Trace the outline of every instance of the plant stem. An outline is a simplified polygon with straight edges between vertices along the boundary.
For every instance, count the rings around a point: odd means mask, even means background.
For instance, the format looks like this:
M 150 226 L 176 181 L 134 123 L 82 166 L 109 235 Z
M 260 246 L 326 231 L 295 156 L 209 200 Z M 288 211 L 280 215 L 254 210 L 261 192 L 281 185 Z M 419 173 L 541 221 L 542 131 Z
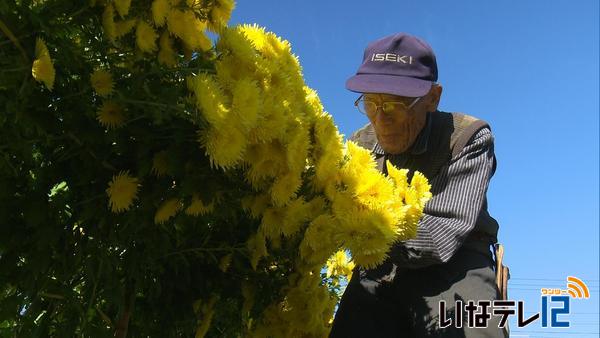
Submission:
M 85 204 L 100 198 L 106 195 L 103 193 L 101 194 L 96 195 L 84 200 L 79 202 L 75 204 L 73 204 L 73 208 L 74 207 Z
M 21 53 L 24 59 L 27 63 L 29 63 L 29 59 L 26 52 L 25 51 L 21 45 L 18 39 L 12 32 L 5 24 L 1 19 L 0 21 L 0 31 L 2 31 L 13 43 Z
M 161 103 L 148 101 L 143 100 L 127 99 L 122 99 L 121 101 L 128 103 L 144 105 L 154 106 L 163 108 L 181 110 L 181 109 L 174 107 L 173 106 Z
M 48 293 L 44 292 L 40 292 L 39 295 L 43 297 L 48 298 L 60 300 L 64 300 L 65 298 L 64 296 L 56 294 Z
M 164 256 L 163 257 L 163 258 L 167 258 L 167 257 L 179 254 L 192 253 L 199 252 L 230 251 L 242 251 L 244 247 L 225 247 L 221 248 L 191 248 L 178 251 L 174 252 L 172 252 Z
M 131 314 L 132 309 L 135 301 L 135 291 L 133 285 L 127 288 L 125 296 L 125 307 L 121 316 L 119 320 L 116 325 L 114 337 L 117 338 L 125 338 L 127 335 L 129 321 Z

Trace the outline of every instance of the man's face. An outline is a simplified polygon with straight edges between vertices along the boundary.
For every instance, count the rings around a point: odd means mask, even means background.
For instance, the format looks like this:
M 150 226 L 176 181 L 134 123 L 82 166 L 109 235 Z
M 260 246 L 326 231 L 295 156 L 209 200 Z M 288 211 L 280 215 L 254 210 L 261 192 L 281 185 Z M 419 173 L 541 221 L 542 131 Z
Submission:
M 397 109 L 389 113 L 384 113 L 381 107 L 385 102 L 404 102 L 406 107 L 416 98 L 410 98 L 386 94 L 380 94 L 370 93 L 364 94 L 364 100 L 373 102 L 379 107 L 375 113 L 367 115 L 375 130 L 379 144 L 385 152 L 393 154 L 403 153 L 413 144 L 426 122 L 426 115 L 428 111 L 436 111 L 441 93 L 441 86 L 436 85 L 410 109 Z

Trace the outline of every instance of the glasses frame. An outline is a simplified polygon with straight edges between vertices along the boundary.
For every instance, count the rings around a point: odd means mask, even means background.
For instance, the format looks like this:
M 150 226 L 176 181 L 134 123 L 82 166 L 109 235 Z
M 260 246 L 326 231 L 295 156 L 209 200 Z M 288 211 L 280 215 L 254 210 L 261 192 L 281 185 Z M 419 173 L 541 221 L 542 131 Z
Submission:
M 383 105 L 386 103 L 399 103 L 405 106 L 406 108 L 405 107 L 406 112 L 410 112 L 410 111 L 414 106 L 422 97 L 416 97 L 407 107 L 404 102 L 398 101 L 385 101 L 380 104 L 381 105 L 374 103 L 376 102 L 368 101 L 369 102 L 373 102 L 371 103 L 375 104 L 376 108 L 374 116 L 376 116 L 376 115 L 381 107 L 381 111 L 385 114 L 390 114 L 394 112 L 387 112 L 383 109 Z M 359 103 L 362 100 L 364 103 L 364 94 L 362 94 L 355 100 L 354 104 L 358 111 L 363 114 L 369 116 L 369 114 L 365 111 L 364 113 L 361 109 Z

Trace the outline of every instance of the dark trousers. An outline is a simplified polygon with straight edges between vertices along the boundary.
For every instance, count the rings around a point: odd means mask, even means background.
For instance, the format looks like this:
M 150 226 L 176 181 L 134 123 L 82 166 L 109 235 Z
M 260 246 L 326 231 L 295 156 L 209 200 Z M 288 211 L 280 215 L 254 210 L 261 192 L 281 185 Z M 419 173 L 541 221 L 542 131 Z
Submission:
M 401 268 L 388 261 L 376 269 L 370 270 L 355 269 L 352 279 L 348 284 L 335 316 L 329 338 L 406 337 L 445 337 L 490 338 L 508 337 L 506 330 L 498 327 L 500 317 L 492 315 L 487 328 L 467 328 L 467 313 L 463 311 L 463 328 L 458 328 L 452 325 L 446 328 L 440 328 L 439 304 L 442 299 L 446 302 L 446 318 L 454 318 L 456 300 L 460 300 L 466 305 L 468 301 L 491 300 L 499 299 L 500 294 L 496 285 L 492 255 L 487 245 L 481 243 L 474 245 L 465 245 L 457 251 L 449 262 L 418 269 Z

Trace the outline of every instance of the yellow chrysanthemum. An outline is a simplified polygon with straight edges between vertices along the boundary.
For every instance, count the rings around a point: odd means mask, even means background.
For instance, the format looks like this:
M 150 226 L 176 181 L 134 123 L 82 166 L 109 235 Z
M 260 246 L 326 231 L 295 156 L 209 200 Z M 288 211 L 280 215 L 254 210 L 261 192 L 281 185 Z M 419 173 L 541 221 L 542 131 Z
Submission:
M 351 162 L 358 167 L 365 170 L 370 169 L 376 169 L 376 163 L 368 150 L 364 148 L 359 146 L 355 143 L 351 141 L 347 141 L 347 146 L 348 154 L 351 158 Z
M 259 50 L 262 54 L 279 67 L 284 64 L 288 66 L 293 64 L 289 62 L 284 62 L 284 59 L 288 57 L 293 57 L 291 53 L 291 46 L 288 41 L 282 39 L 273 33 L 271 32 L 267 32 L 264 28 L 254 24 L 250 25 L 246 24 L 240 26 L 241 31 L 251 40 L 255 48 Z M 289 76 L 293 75 L 293 72 L 300 69 L 292 69 L 286 68 L 286 73 L 278 72 L 273 74 L 277 76 Z M 303 83 L 297 83 L 302 87 Z
M 38 37 L 37 39 L 36 37 L 35 54 L 36 58 L 39 58 L 46 55 L 49 55 L 49 52 L 47 47 L 43 39 Z
M 168 13 L 166 19 L 167 27 L 170 33 L 180 38 L 182 38 L 185 34 L 186 29 L 185 24 L 185 14 L 182 10 L 176 9 L 171 9 Z
M 277 61 L 283 65 L 286 66 L 286 70 L 290 70 L 290 74 L 287 76 L 294 76 L 296 71 L 300 69 L 293 69 L 293 67 L 300 65 L 292 61 L 295 60 L 295 56 L 291 52 L 291 45 L 288 40 L 283 39 L 275 34 L 271 32 L 267 34 L 269 46 L 268 52 L 272 52 L 274 57 L 276 55 L 280 57 Z
M 253 77 L 252 71 L 248 67 L 244 67 L 238 60 L 236 57 L 230 54 L 223 54 L 216 60 L 214 64 L 217 75 L 221 83 L 226 84 L 232 84 L 242 79 L 249 79 Z
M 282 230 L 282 226 L 284 221 L 285 214 L 283 208 L 270 207 L 264 211 L 259 229 L 260 233 L 264 235 L 268 239 L 277 239 L 283 234 Z
M 235 82 L 232 92 L 233 97 L 231 111 L 240 121 L 245 130 L 249 130 L 255 126 L 259 118 L 260 98 L 260 93 L 259 89 L 254 81 L 249 79 L 243 79 Z
M 289 237 L 296 233 L 300 230 L 302 225 L 311 218 L 310 209 L 312 206 L 304 201 L 301 197 L 292 201 L 285 207 L 284 214 L 284 220 L 281 225 L 283 236 Z
M 146 52 L 150 53 L 155 51 L 157 47 L 156 42 L 158 35 L 155 31 L 149 24 L 144 21 L 140 21 L 137 26 L 136 33 L 136 43 L 138 47 L 142 52 Z
M 305 94 L 305 112 L 308 122 L 313 122 L 319 116 L 323 114 L 323 106 L 315 90 L 307 86 L 302 86 Z
M 343 226 L 340 230 L 340 236 L 344 243 L 344 246 L 351 250 L 354 262 L 359 265 L 371 268 L 383 262 L 387 255 L 387 250 L 397 238 L 398 234 L 398 228 L 392 214 L 384 210 L 365 210 L 358 214 L 358 218 L 356 222 L 344 219 L 344 222 L 339 223 Z
M 287 292 L 285 296 L 283 304 L 284 308 L 280 312 L 281 319 L 294 333 L 285 336 L 299 337 L 304 335 L 312 337 L 318 337 L 325 336 L 327 331 L 322 320 L 322 314 L 323 308 L 329 297 L 329 293 L 326 287 L 321 284 L 321 281 L 309 275 L 308 277 L 304 277 L 297 285 L 291 284 L 286 288 Z M 319 334 L 316 332 L 324 332 Z
M 165 65 L 169 67 L 173 67 L 177 65 L 177 54 L 174 49 L 172 43 L 171 39 L 167 31 L 162 33 L 162 34 L 159 40 L 159 44 L 160 48 L 158 55 L 158 59 L 159 63 Z
M 220 127 L 219 129 L 211 128 L 206 133 L 201 135 L 199 140 L 206 150 L 206 154 L 210 157 L 211 165 L 223 168 L 230 168 L 238 164 L 241 160 L 247 145 L 247 141 L 243 133 L 234 125 Z
M 188 78 L 188 84 L 191 90 L 194 92 L 196 100 L 196 105 L 201 111 L 207 121 L 216 128 L 221 128 L 225 123 L 231 110 L 227 108 L 227 100 L 222 88 L 221 87 L 214 77 L 207 74 L 200 74 L 196 76 Z
M 266 240 L 264 235 L 258 234 L 253 235 L 248 239 L 247 243 L 247 247 L 251 257 L 250 258 L 252 268 L 255 270 L 260 259 L 267 255 Z
M 300 175 L 292 172 L 290 172 L 277 178 L 273 184 L 271 188 L 271 196 L 273 204 L 277 206 L 282 206 L 286 204 L 291 199 L 295 197 L 297 191 L 300 187 L 302 180 Z
M 329 142 L 332 142 L 337 139 L 338 132 L 331 115 L 326 113 L 322 113 L 324 114 L 319 115 L 315 121 L 315 136 L 317 141 L 321 147 L 325 148 Z
M 310 139 L 310 132 L 305 124 L 304 125 L 300 119 L 295 119 L 291 124 L 288 132 L 287 151 L 287 163 L 290 170 L 296 172 L 302 172 L 305 170 L 307 163 L 307 159 L 309 155 Z
M 339 171 L 339 163 L 341 159 L 341 154 L 339 157 L 337 154 L 329 152 L 330 153 L 326 153 L 318 159 L 315 168 L 315 175 L 314 179 L 315 187 L 322 190 L 329 186 L 335 184 L 335 178 Z M 341 145 L 339 149 L 341 153 Z
M 161 151 L 157 153 L 156 153 L 153 158 L 153 162 L 151 172 L 158 177 L 165 175 L 168 171 L 168 152 L 166 151 Z
M 354 162 L 350 159 L 344 166 L 340 172 L 341 183 L 349 192 L 353 193 L 356 198 L 363 206 L 367 206 L 371 209 L 376 209 L 385 208 L 396 200 L 400 201 L 402 197 L 397 195 L 397 191 L 394 187 L 391 180 L 382 174 L 374 168 L 367 170 L 360 166 L 359 162 Z
M 326 212 L 326 208 L 328 208 L 328 205 L 326 199 L 320 196 L 318 196 L 307 202 L 308 209 L 307 210 L 307 216 L 309 219 L 313 219 Z
M 114 7 L 110 3 L 105 6 L 102 17 L 103 29 L 105 35 L 110 42 L 114 42 L 116 37 L 116 27 L 114 19 Z
M 32 68 L 32 75 L 36 81 L 43 82 L 48 89 L 52 91 L 55 78 L 55 69 L 52 61 L 50 57 L 49 52 L 44 41 L 39 37 L 36 39 L 35 54 L 36 58 L 33 63 Z
M 109 129 L 113 129 L 121 126 L 124 122 L 124 117 L 122 109 L 119 105 L 114 102 L 110 101 L 105 101 L 97 114 L 97 119 L 100 123 L 100 124 Z
M 423 206 L 432 196 L 430 190 L 431 186 L 429 185 L 428 181 L 424 175 L 416 170 L 413 175 L 410 185 L 413 189 L 414 188 L 419 196 L 420 202 Z
M 196 17 L 193 21 L 191 21 L 187 27 L 187 31 L 186 35 L 183 40 L 186 45 L 190 48 L 194 50 L 198 50 L 207 51 L 212 48 L 212 43 L 205 33 L 206 23 Z
M 214 211 L 215 206 L 215 202 L 213 200 L 210 204 L 205 204 L 197 195 L 193 195 L 191 203 L 185 210 L 185 214 L 192 216 L 196 216 L 205 215 L 210 213 Z
M 395 198 L 398 198 L 394 194 L 395 190 L 389 179 L 388 179 L 378 172 L 370 172 L 363 174 L 365 184 L 360 184 L 357 186 L 356 193 L 357 200 L 361 202 L 364 205 L 368 205 L 374 208 L 384 207 Z
M 208 28 L 214 32 L 218 32 L 221 27 L 225 26 L 231 17 L 231 13 L 235 6 L 235 2 L 232 0 L 219 0 L 215 1 L 214 5 L 211 9 L 210 13 L 209 18 Z
M 164 223 L 177 214 L 177 213 L 182 207 L 182 203 L 180 199 L 176 198 L 172 198 L 162 203 L 155 214 L 154 220 L 155 224 L 160 224 Z
M 122 17 L 126 16 L 128 14 L 131 3 L 131 0 L 114 0 L 114 5 L 119 15 Z
M 413 187 L 409 186 L 407 190 L 405 192 L 405 203 L 408 205 L 414 206 L 418 206 L 420 201 L 419 195 L 417 190 Z
M 347 152 L 348 160 L 339 172 L 342 184 L 346 186 L 348 190 L 352 192 L 363 205 L 368 205 L 372 208 L 379 208 L 384 206 L 389 201 L 394 198 L 395 191 L 391 181 L 379 172 L 376 168 L 376 164 L 369 151 L 363 148 L 358 146 L 352 142 L 347 141 Z
M 404 212 L 403 216 L 404 218 L 404 223 L 402 229 L 400 229 L 398 240 L 405 240 L 416 237 L 418 229 L 418 222 L 423 214 L 423 208 L 416 206 L 406 206 L 403 208 Z
M 165 24 L 167 16 L 170 10 L 170 5 L 168 0 L 154 0 L 151 7 L 153 19 L 156 26 L 159 27 L 163 26 Z
M 109 200 L 109 205 L 112 212 L 116 213 L 128 210 L 131 206 L 137 195 L 138 187 L 138 179 L 134 177 L 131 177 L 127 171 L 122 171 L 117 175 L 115 175 L 106 190 Z
M 127 34 L 133 30 L 137 23 L 137 19 L 129 19 L 127 20 L 123 20 L 115 22 L 115 38 L 119 38 Z
M 270 104 L 266 102 L 263 105 L 263 115 L 260 119 L 257 127 L 249 131 L 249 139 L 255 143 L 264 142 L 269 142 L 275 139 L 283 140 L 286 136 L 287 127 L 288 121 L 286 116 L 282 114 L 274 113 L 269 112 L 267 106 Z M 268 96 L 272 94 L 264 92 L 264 96 Z
M 249 211 L 251 216 L 254 218 L 259 218 L 267 208 L 270 202 L 270 196 L 266 194 L 262 194 L 255 196 L 247 196 L 242 199 L 242 206 L 244 210 Z
M 361 212 L 366 209 L 359 204 L 351 192 L 343 191 L 336 191 L 331 198 L 331 211 L 338 221 L 339 220 L 343 226 L 342 230 L 351 233 L 357 229 L 354 229 L 363 225 L 360 224 Z
M 327 262 L 327 277 L 336 276 L 345 276 L 348 280 L 351 278 L 353 269 L 355 268 L 354 262 L 350 261 L 345 251 L 341 250 L 335 253 Z
M 386 260 L 388 256 L 385 251 L 376 251 L 372 253 L 362 254 L 356 254 L 353 258 L 356 263 L 357 264 L 368 269 L 371 269 L 376 267 Z
M 171 33 L 183 40 L 187 47 L 194 50 L 198 49 L 207 50 L 211 48 L 212 44 L 205 34 L 206 22 L 199 19 L 192 10 L 180 11 L 182 10 L 171 10 L 167 16 L 167 27 Z
M 333 120 L 329 114 L 322 114 L 316 118 L 314 127 L 315 147 L 313 155 L 316 160 L 316 181 L 317 187 L 323 189 L 330 180 L 334 177 L 338 170 L 338 163 L 342 160 L 343 154 L 343 146 L 341 141 L 341 137 L 334 125 Z
M 404 192 L 408 187 L 407 176 L 408 178 L 408 169 L 399 169 L 392 165 L 390 161 L 387 159 L 386 164 L 388 175 L 393 181 L 395 185 L 397 193 L 404 197 Z
M 272 142 L 254 144 L 250 146 L 245 154 L 244 159 L 251 166 L 247 169 L 246 176 L 251 184 L 256 188 L 261 188 L 264 182 L 281 175 L 288 171 L 286 167 L 286 153 L 284 145 L 277 141 L 270 141 Z
M 338 246 L 337 240 L 333 235 L 333 229 L 335 229 L 338 224 L 331 214 L 323 214 L 312 220 L 305 232 L 304 237 L 300 245 L 300 254 L 302 259 L 307 263 L 311 265 L 322 264 Z
M 264 28 L 259 26 L 256 24 L 244 24 L 236 27 L 247 39 L 251 41 L 253 47 L 260 51 L 264 51 L 268 43 L 267 40 L 267 34 L 268 34 Z
M 241 26 L 236 27 L 231 29 L 227 29 L 220 33 L 220 37 L 217 43 L 217 49 L 221 51 L 227 51 L 233 56 L 238 65 L 238 68 L 248 68 L 254 72 L 260 71 L 264 72 L 264 70 L 258 69 L 259 63 L 255 63 L 255 61 L 260 61 L 253 45 L 252 40 L 247 37 L 242 30 Z
M 114 86 L 111 73 L 105 70 L 101 69 L 96 69 L 92 74 L 90 78 L 91 85 L 98 95 L 105 97 L 111 94 L 113 90 L 113 86 Z
M 316 251 L 323 247 L 326 242 L 332 239 L 331 235 L 333 231 L 331 231 L 336 223 L 334 219 L 331 215 L 327 214 L 320 215 L 311 222 L 308 227 L 304 233 L 304 237 L 303 241 L 311 248 Z

